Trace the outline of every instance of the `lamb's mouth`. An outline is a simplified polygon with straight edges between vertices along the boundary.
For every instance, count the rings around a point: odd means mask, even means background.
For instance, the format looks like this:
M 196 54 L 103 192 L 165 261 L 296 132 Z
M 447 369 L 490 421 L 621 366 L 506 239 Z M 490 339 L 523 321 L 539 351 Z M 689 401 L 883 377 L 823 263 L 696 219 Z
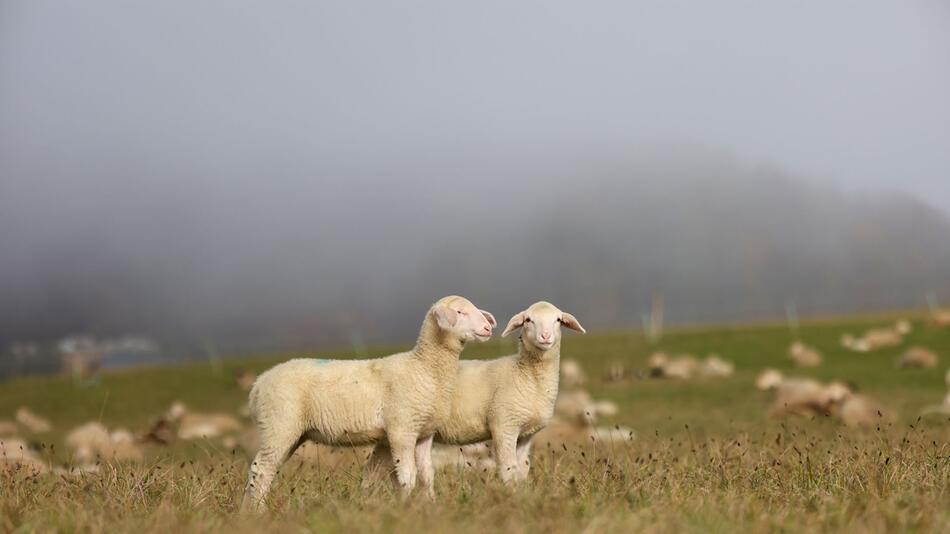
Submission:
M 474 336 L 480 341 L 486 341 L 491 338 L 490 334 L 487 335 L 478 333 L 474 333 Z

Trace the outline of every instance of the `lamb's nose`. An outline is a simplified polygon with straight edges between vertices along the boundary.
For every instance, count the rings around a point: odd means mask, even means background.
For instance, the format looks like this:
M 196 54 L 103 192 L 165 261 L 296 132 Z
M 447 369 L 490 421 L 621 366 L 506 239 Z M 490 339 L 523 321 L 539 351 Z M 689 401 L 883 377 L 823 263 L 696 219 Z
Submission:
M 551 332 L 546 331 L 541 333 L 541 338 L 546 341 L 550 339 L 551 335 Z

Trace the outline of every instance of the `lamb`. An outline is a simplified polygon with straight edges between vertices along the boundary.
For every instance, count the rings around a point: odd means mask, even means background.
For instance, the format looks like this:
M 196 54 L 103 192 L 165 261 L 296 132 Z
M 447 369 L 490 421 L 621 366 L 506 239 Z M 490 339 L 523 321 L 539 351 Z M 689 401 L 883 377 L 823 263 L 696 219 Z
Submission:
M 437 420 L 436 440 L 440 443 L 459 445 L 473 444 L 491 439 L 497 470 L 502 481 L 509 483 L 526 479 L 530 468 L 529 455 L 533 436 L 544 427 L 553 416 L 558 393 L 562 327 L 585 333 L 585 329 L 574 316 L 547 302 L 539 301 L 512 317 L 502 335 L 506 336 L 521 327 L 518 354 L 487 361 L 463 361 L 458 364 L 458 378 L 449 413 Z M 367 473 L 373 474 L 382 467 L 390 465 L 384 450 L 377 446 L 367 466 Z
M 51 423 L 46 419 L 34 413 L 26 407 L 20 407 L 15 414 L 16 421 L 28 429 L 32 433 L 36 434 L 49 432 L 52 428 Z
M 788 348 L 788 356 L 798 367 L 814 367 L 819 366 L 822 362 L 822 355 L 814 348 L 804 344 L 800 341 L 796 341 Z
M 916 346 L 911 348 L 897 359 L 896 366 L 900 368 L 916 367 L 923 368 L 934 368 L 938 365 L 939 359 L 936 353 L 924 347 Z
M 447 416 L 455 385 L 458 358 L 467 342 L 488 340 L 496 323 L 493 315 L 478 309 L 464 297 L 450 296 L 439 300 L 427 311 L 415 347 L 410 351 L 372 360 L 328 360 L 296 359 L 277 365 L 259 376 L 249 394 L 249 405 L 257 426 L 261 447 L 250 465 L 243 507 L 260 507 L 280 466 L 306 440 L 329 445 L 356 446 L 386 443 L 395 462 L 395 478 L 402 496 L 407 496 L 416 485 L 416 466 L 418 462 L 420 484 L 433 496 L 433 472 L 431 450 L 437 420 Z

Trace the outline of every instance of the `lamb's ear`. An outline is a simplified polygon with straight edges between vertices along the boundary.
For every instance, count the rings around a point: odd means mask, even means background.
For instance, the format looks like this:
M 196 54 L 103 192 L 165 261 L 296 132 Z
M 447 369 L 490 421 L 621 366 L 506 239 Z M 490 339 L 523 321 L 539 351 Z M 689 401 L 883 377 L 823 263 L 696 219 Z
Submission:
M 520 312 L 511 318 L 502 334 L 502 337 L 505 337 L 513 331 L 523 326 L 524 322 L 525 312 Z
M 444 330 L 448 330 L 452 328 L 457 324 L 458 318 L 458 312 L 444 305 L 440 305 L 433 308 L 431 312 L 439 327 Z
M 583 333 L 587 333 L 584 328 L 572 314 L 566 312 L 562 312 L 561 322 L 564 327 Z
M 488 321 L 493 328 L 497 326 L 497 322 L 493 315 L 490 313 L 484 310 L 479 310 L 479 311 Z

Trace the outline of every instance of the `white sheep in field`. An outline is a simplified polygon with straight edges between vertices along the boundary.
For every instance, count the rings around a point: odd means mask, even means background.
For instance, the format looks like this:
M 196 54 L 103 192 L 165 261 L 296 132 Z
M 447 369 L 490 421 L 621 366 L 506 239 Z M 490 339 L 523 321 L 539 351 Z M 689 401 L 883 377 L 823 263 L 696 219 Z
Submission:
M 724 378 L 732 376 L 735 371 L 735 367 L 733 363 L 722 358 L 715 354 L 710 354 L 703 361 L 700 370 L 701 376 L 716 378 Z
M 553 415 L 558 393 L 562 326 L 582 333 L 586 331 L 574 316 L 542 300 L 513 316 L 502 335 L 506 336 L 518 328 L 522 329 L 518 354 L 487 361 L 467 360 L 458 363 L 458 377 L 450 411 L 438 420 L 436 439 L 439 443 L 462 445 L 477 443 L 491 439 L 496 464 L 501 479 L 506 482 L 521 480 L 527 477 L 530 466 L 529 455 L 533 436 L 546 425 Z M 367 472 L 371 477 L 391 465 L 385 449 L 377 446 L 367 465 Z
M 814 367 L 819 366 L 822 362 L 822 355 L 818 350 L 805 344 L 800 341 L 795 341 L 789 348 L 787 352 L 789 358 L 799 367 Z
M 432 494 L 433 474 L 431 448 L 437 420 L 447 416 L 455 385 L 459 355 L 468 341 L 490 339 L 495 320 L 492 315 L 479 309 L 464 297 L 450 296 L 439 300 L 427 311 L 415 347 L 409 351 L 373 360 L 328 360 L 296 359 L 278 365 L 259 376 L 250 392 L 249 405 L 258 428 L 260 448 L 251 465 L 244 497 L 244 506 L 261 506 L 279 467 L 306 440 L 337 446 L 358 446 L 385 443 L 395 459 L 395 477 L 401 494 L 405 496 L 415 487 L 418 462 L 420 483 Z
M 560 384 L 563 389 L 573 389 L 583 387 L 587 380 L 587 376 L 583 369 L 577 361 L 572 359 L 564 359 L 560 365 Z
M 928 368 L 935 368 L 939 362 L 939 358 L 937 354 L 931 350 L 920 346 L 916 346 L 911 348 L 899 357 L 896 363 L 897 368 L 907 368 L 911 367 Z
M 190 440 L 219 437 L 228 434 L 238 433 L 242 428 L 240 421 L 232 415 L 221 413 L 202 413 L 190 411 L 185 404 L 179 401 L 172 404 L 164 419 L 170 423 L 178 425 L 177 438 L 184 440 Z
M 696 358 L 690 355 L 682 355 L 671 358 L 662 352 L 658 352 L 650 356 L 648 362 L 651 376 L 662 378 L 680 379 L 687 380 L 693 377 L 700 372 L 700 363 Z
M 0 441 L 0 472 L 7 469 L 26 468 L 31 474 L 44 473 L 49 470 L 47 463 L 42 460 L 29 446 L 27 442 L 18 438 L 2 438 Z
M 73 451 L 74 458 L 82 463 L 91 463 L 97 459 L 116 460 L 142 460 L 144 453 L 135 445 L 133 436 L 127 430 L 118 429 L 110 433 L 104 425 L 96 421 L 91 421 L 73 429 L 65 438 L 66 445 Z

